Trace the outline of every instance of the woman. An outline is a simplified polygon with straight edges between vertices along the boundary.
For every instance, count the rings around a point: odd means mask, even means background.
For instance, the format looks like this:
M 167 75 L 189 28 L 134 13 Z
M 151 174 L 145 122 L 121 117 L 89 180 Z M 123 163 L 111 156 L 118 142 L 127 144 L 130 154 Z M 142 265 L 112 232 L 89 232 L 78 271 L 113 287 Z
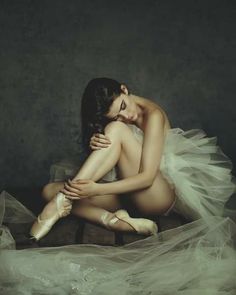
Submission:
M 109 229 L 123 231 L 135 231 L 142 234 L 149 235 L 157 234 L 157 226 L 153 221 L 143 218 L 131 218 L 126 210 L 121 210 L 119 194 L 128 193 L 134 205 L 145 215 L 162 214 L 168 214 L 172 208 L 189 219 L 206 218 L 210 215 L 222 215 L 224 204 L 228 199 L 235 189 L 231 173 L 232 165 L 230 161 L 216 145 L 216 138 L 205 138 L 205 132 L 193 129 L 185 132 L 179 128 L 171 129 L 170 123 L 164 110 L 157 104 L 145 98 L 129 93 L 127 86 L 111 79 L 105 78 L 98 78 L 90 81 L 85 89 L 82 100 L 82 122 L 84 143 L 88 145 L 90 138 L 91 153 L 72 181 L 51 183 L 45 186 L 43 190 L 43 196 L 49 202 L 31 228 L 32 238 L 38 240 L 44 236 L 58 219 L 71 213 L 104 226 Z M 117 165 L 119 180 L 106 183 L 96 183 Z
M 93 79 L 85 89 L 82 102 L 82 115 L 85 144 L 89 144 L 91 136 L 92 152 L 72 181 L 47 184 L 43 190 L 43 196 L 49 202 L 31 229 L 31 233 L 37 240 L 45 235 L 60 217 L 72 213 L 114 230 L 141 232 L 152 236 L 121 247 L 81 244 L 58 247 L 42 247 L 20 250 L 15 250 L 15 242 L 8 227 L 2 224 L 31 222 L 37 218 L 26 208 L 15 199 L 5 192 L 0 194 L 0 294 L 100 294 L 104 295 L 117 294 L 236 294 L 235 273 L 236 257 L 233 242 L 233 238 L 236 232 L 236 224 L 229 218 L 222 217 L 224 204 L 235 189 L 231 173 L 231 162 L 216 145 L 216 138 L 207 138 L 202 130 L 193 130 L 184 131 L 178 128 L 171 129 L 167 116 L 159 106 L 144 98 L 129 93 L 126 86 L 110 79 Z M 191 219 L 199 219 L 182 226 L 156 234 L 157 228 L 151 220 L 132 218 L 122 209 L 118 197 L 127 191 L 134 204 L 146 214 L 165 214 L 174 205 L 173 210 Z M 114 170 L 115 164 L 118 171 Z

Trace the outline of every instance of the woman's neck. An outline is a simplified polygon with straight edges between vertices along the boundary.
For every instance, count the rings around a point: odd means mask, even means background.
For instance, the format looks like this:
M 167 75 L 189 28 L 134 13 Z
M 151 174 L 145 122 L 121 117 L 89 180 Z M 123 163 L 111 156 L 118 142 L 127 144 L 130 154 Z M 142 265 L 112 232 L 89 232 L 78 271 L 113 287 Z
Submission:
M 130 98 L 135 102 L 138 115 L 138 119 L 135 121 L 135 125 L 137 125 L 140 129 L 145 124 L 145 120 L 147 116 L 148 113 L 157 108 L 158 108 L 158 105 L 151 101 L 143 97 L 138 96 L 133 94 L 130 94 Z

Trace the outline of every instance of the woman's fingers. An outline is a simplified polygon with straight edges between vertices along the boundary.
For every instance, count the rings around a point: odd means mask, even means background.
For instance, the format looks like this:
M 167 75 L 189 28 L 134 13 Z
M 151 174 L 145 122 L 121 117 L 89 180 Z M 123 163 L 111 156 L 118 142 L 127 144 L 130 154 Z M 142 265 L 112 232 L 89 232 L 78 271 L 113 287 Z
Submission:
M 111 142 L 108 136 L 105 135 L 100 133 L 94 133 L 96 134 L 92 135 L 100 141 L 106 143 L 111 143 Z
M 111 146 L 110 145 L 110 142 L 109 144 L 105 143 L 98 142 L 96 141 L 92 141 L 91 139 L 90 143 L 90 147 L 91 146 L 95 148 L 103 148 Z
M 68 195 L 75 196 L 79 197 L 80 196 L 76 193 L 69 191 L 66 189 L 61 189 L 60 191 L 65 194 Z
M 79 194 L 79 189 L 77 187 L 68 185 L 66 182 L 64 185 L 64 188 L 68 191 Z
M 64 188 L 60 190 L 63 194 L 64 193 L 68 198 L 69 199 L 73 200 L 80 199 L 88 197 L 85 195 L 86 193 L 81 191 L 79 188 L 80 185 L 88 183 L 89 180 L 80 180 L 72 181 L 69 179 L 68 178 L 68 183 L 65 182 L 64 184 Z
M 75 193 L 73 193 L 64 189 L 61 189 L 60 192 L 63 192 L 61 193 L 65 194 L 66 198 L 67 198 L 71 200 L 77 200 L 85 197 L 86 196 L 81 196 Z
M 97 147 L 107 147 L 112 143 L 105 143 L 95 140 L 91 139 L 90 141 L 90 145 Z
M 94 139 L 92 140 L 102 144 L 109 144 L 112 142 L 110 140 L 106 138 L 102 138 L 98 136 L 95 136 L 90 139 Z
M 90 140 L 90 147 L 93 149 L 97 149 L 109 147 L 111 143 L 110 139 L 106 136 L 102 134 L 98 133 L 97 133 L 93 134 L 93 135 Z
M 71 193 L 67 193 L 67 195 L 64 191 L 64 195 L 65 194 L 67 199 L 74 200 L 78 200 L 83 199 L 89 197 L 84 195 L 83 196 L 79 196 L 75 194 Z

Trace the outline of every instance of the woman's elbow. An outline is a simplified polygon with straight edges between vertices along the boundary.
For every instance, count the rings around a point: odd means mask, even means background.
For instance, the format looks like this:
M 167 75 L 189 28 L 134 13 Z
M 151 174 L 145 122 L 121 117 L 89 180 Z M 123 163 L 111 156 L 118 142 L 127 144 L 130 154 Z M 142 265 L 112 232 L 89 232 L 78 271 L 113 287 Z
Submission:
M 148 174 L 145 176 L 145 188 L 148 188 L 152 186 L 154 181 L 156 177 L 157 176 L 153 176 Z
M 153 185 L 154 179 L 148 179 L 147 182 L 147 188 L 151 187 Z

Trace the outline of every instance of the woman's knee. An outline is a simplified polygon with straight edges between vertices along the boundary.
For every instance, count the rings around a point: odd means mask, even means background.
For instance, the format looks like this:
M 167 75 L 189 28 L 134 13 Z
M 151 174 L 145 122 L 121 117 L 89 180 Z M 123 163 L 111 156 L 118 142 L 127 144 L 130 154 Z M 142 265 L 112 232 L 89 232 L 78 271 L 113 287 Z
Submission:
M 118 138 L 122 139 L 123 137 L 127 137 L 127 136 L 129 132 L 131 136 L 132 134 L 132 132 L 128 126 L 124 123 L 120 121 L 111 121 L 113 122 L 108 123 L 105 128 L 104 131 L 105 135 L 107 135 L 111 137 Z
M 105 128 L 105 134 L 108 133 L 117 132 L 117 130 L 123 130 L 126 126 L 127 128 L 126 124 L 120 121 L 113 121 L 109 123 L 108 123 Z

